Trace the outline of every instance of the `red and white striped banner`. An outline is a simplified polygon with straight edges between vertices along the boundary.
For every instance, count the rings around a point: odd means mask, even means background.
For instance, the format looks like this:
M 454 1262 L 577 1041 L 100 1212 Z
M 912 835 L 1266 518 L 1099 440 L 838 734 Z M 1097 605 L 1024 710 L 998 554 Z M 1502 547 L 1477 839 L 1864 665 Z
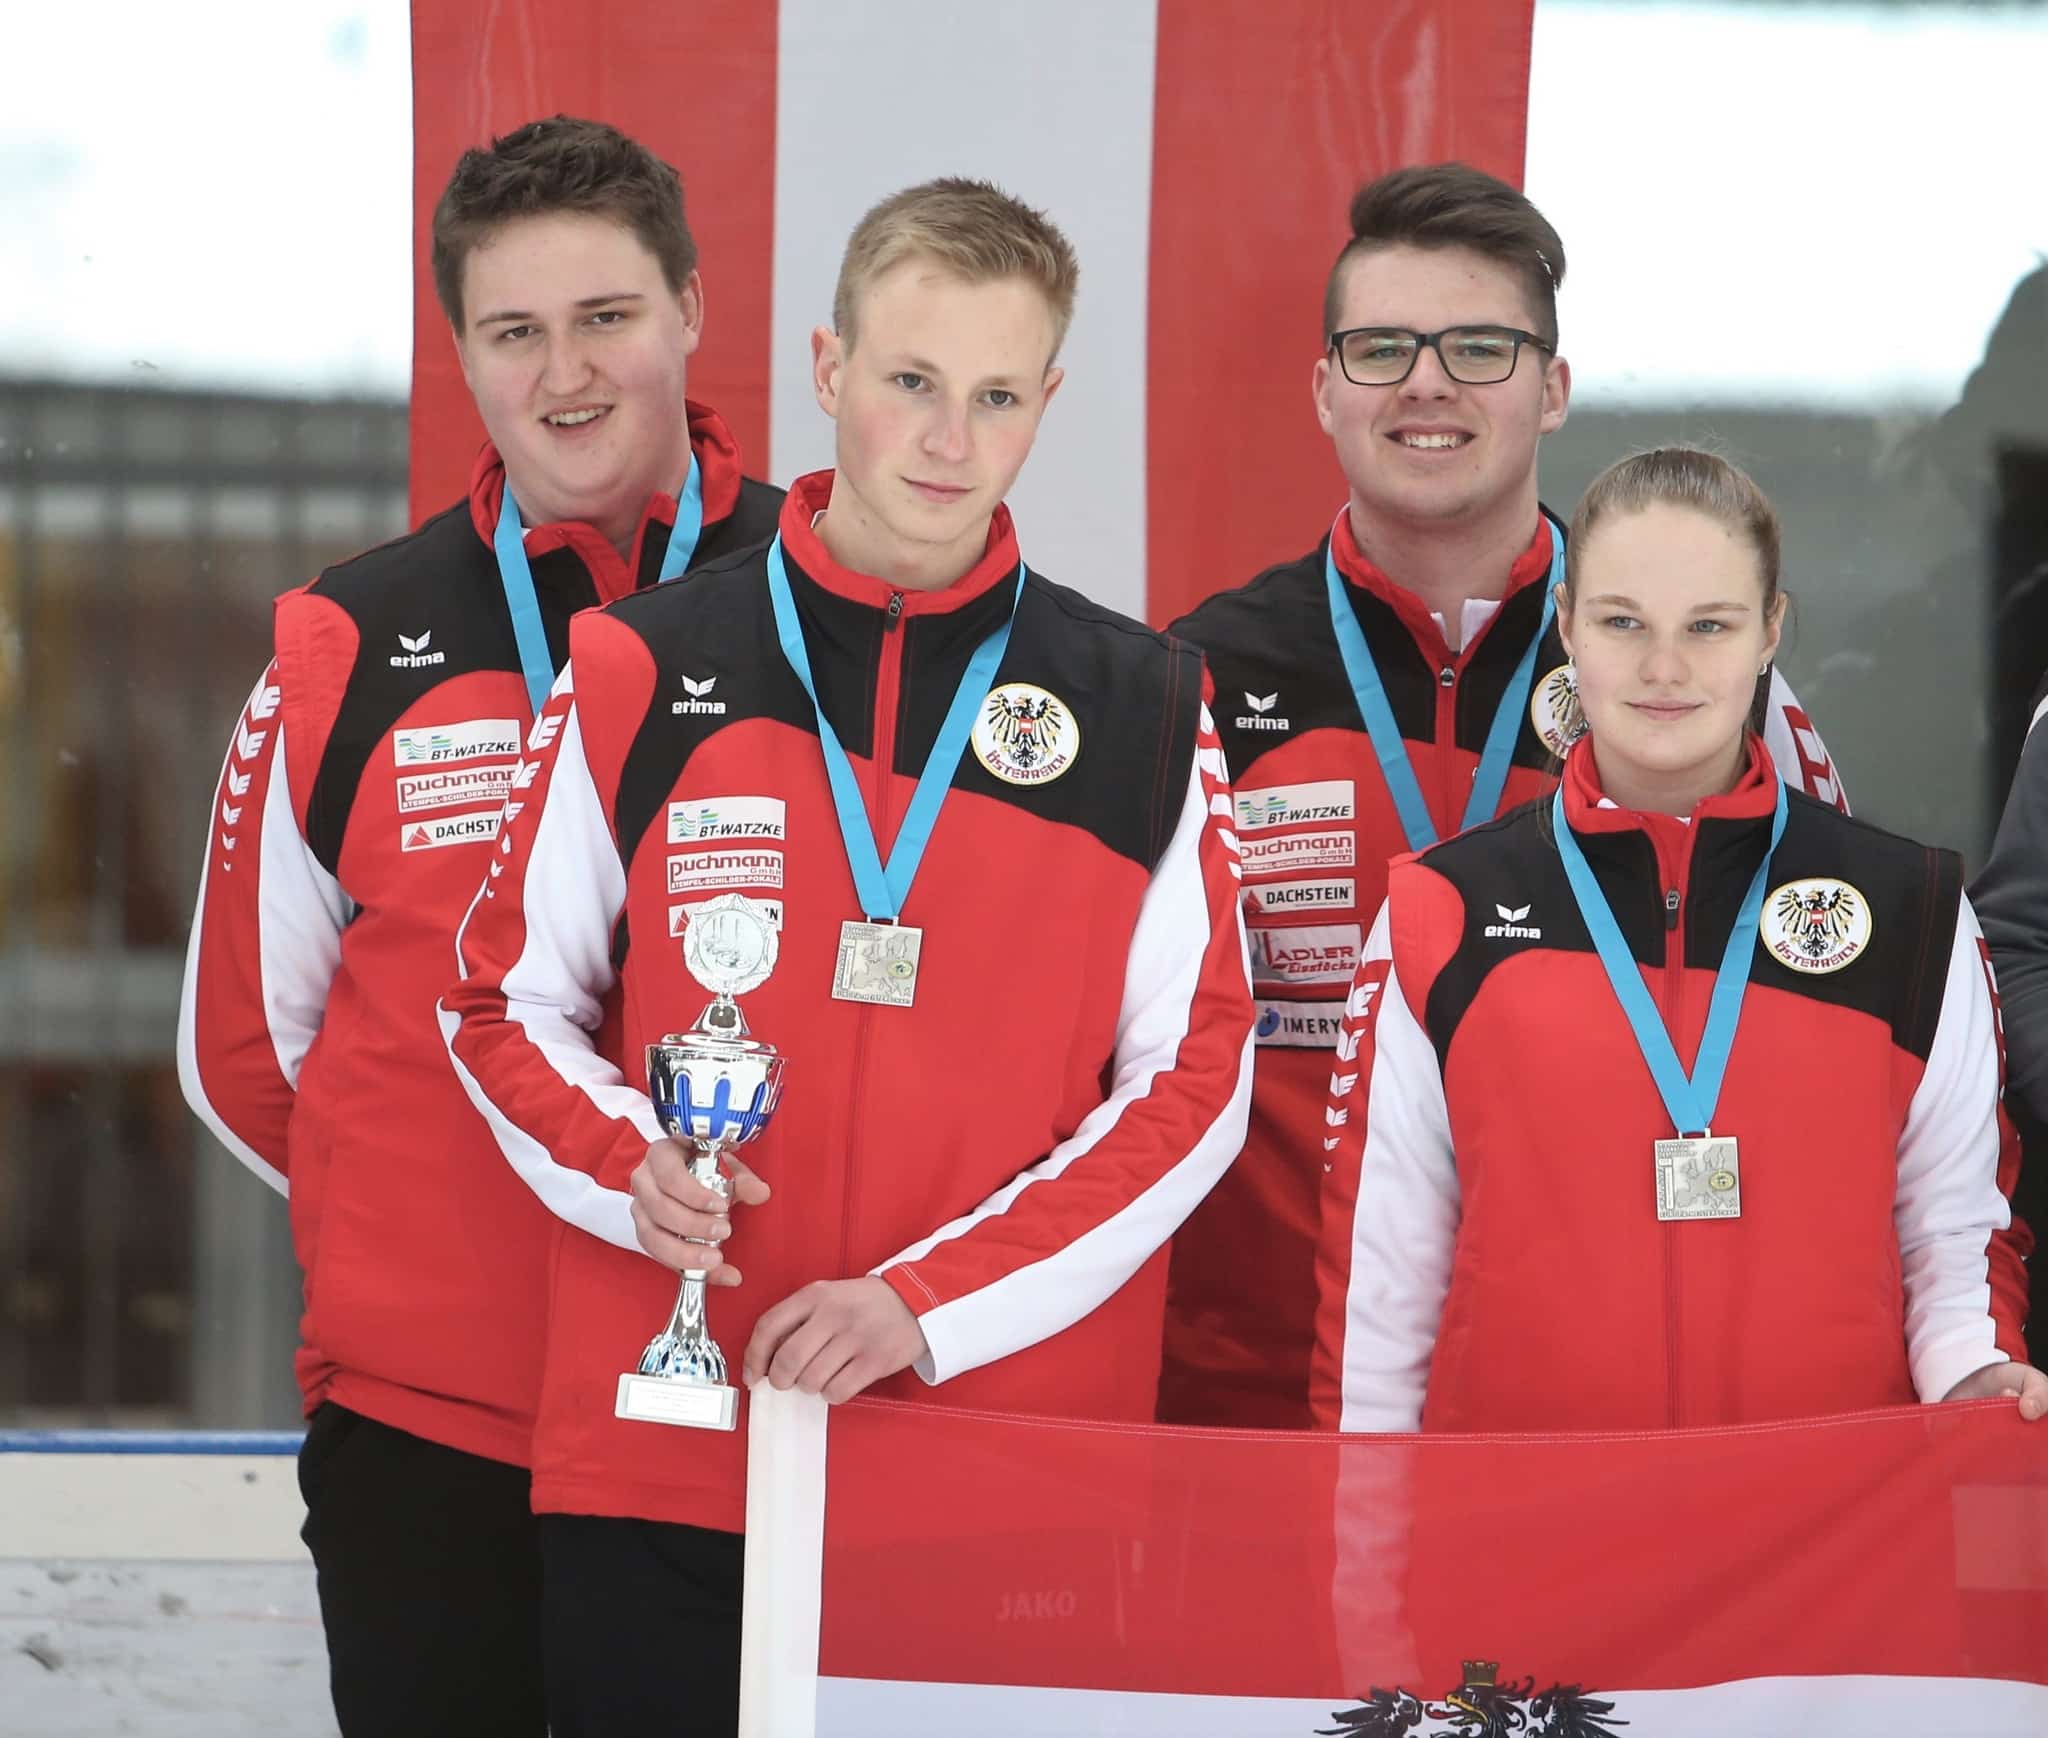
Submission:
M 2035 1738 L 2048 1730 L 2048 1434 L 2002 1402 L 1889 1410 L 1761 1427 L 1641 1435 L 1360 1437 L 1111 1426 L 865 1401 L 830 1410 L 803 1395 L 752 1393 L 744 1732 L 756 1738 L 1024 1738 L 1049 1733 L 1161 1738 L 1426 1738 L 1515 1734 L 1525 1738 L 1723 1738 L 1734 1732 Z
M 828 318 L 840 250 L 855 220 L 879 196 L 935 174 L 984 175 L 1051 213 L 1076 243 L 1083 271 L 1064 387 L 1012 502 L 1034 568 L 1157 623 L 1311 544 L 1342 496 L 1342 481 L 1308 400 L 1325 274 L 1345 238 L 1348 198 L 1359 182 L 1404 163 L 1459 157 L 1513 180 L 1521 178 L 1532 0 L 1041 0 L 1030 6 L 964 5 L 952 0 L 612 0 L 414 0 L 416 309 L 411 465 L 416 518 L 461 496 L 479 433 L 431 287 L 426 240 L 433 205 L 460 150 L 537 116 L 564 110 L 613 121 L 682 169 L 706 281 L 707 339 L 691 365 L 691 392 L 717 406 L 739 435 L 751 469 L 777 483 L 831 462 L 830 426 L 810 397 L 808 333 Z

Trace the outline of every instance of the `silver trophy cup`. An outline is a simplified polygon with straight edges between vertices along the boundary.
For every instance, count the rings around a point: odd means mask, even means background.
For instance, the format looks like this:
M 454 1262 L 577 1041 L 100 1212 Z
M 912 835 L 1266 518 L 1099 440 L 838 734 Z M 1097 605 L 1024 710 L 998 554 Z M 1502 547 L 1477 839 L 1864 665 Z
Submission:
M 742 895 L 725 895 L 700 905 L 691 915 L 683 948 L 690 973 L 716 996 L 687 1033 L 671 1034 L 646 1047 L 649 1092 L 663 1130 L 692 1146 L 691 1176 L 723 1196 L 732 1187 L 720 1164 L 724 1153 L 760 1137 L 779 1101 L 785 1059 L 773 1046 L 752 1038 L 734 996 L 758 987 L 772 972 L 777 952 L 777 934 L 763 907 Z M 727 1382 L 727 1360 L 705 1324 L 706 1276 L 702 1270 L 684 1270 L 669 1323 L 644 1350 L 636 1370 L 619 1377 L 615 1413 L 622 1419 L 731 1431 L 737 1422 L 738 1391 Z

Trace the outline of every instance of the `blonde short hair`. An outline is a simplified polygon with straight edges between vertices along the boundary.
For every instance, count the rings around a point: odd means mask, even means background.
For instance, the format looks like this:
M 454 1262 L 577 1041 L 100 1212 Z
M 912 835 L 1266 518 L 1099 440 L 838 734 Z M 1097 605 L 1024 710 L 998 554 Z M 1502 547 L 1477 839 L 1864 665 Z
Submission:
M 877 278 L 909 257 L 926 257 L 971 285 L 1019 277 L 1041 291 L 1053 316 L 1054 342 L 1048 365 L 1057 355 L 1071 322 L 1079 267 L 1071 243 L 1048 217 L 986 182 L 949 176 L 896 192 L 870 209 L 857 224 L 847 244 L 834 293 L 833 325 L 850 353 L 856 340 L 855 308 L 858 295 Z

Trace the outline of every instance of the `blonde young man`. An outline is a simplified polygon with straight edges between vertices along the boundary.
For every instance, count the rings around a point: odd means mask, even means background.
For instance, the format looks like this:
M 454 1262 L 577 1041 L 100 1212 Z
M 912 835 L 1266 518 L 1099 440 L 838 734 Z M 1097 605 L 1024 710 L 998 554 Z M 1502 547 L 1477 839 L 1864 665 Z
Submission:
M 575 623 L 568 662 L 518 775 L 525 794 L 458 946 L 466 978 L 443 999 L 452 1057 L 515 1168 L 561 1215 L 535 1485 L 546 1559 L 550 1714 L 555 1735 L 730 1729 L 736 1709 L 745 1429 L 691 1433 L 614 1417 L 616 1384 L 671 1307 L 674 1267 L 710 1270 L 712 1327 L 745 1378 L 846 1399 L 862 1392 L 1134 1420 L 1151 1417 L 1159 1360 L 1166 1241 L 1241 1145 L 1250 1078 L 1250 1010 L 1225 779 L 1196 654 L 1028 570 L 1004 500 L 1055 394 L 1077 270 L 1069 244 L 1045 218 L 983 183 L 944 179 L 894 195 L 866 215 L 848 242 L 830 328 L 813 334 L 815 394 L 836 425 L 837 470 L 797 480 L 772 545 Z M 752 1029 L 791 1057 L 782 1108 L 733 1173 L 733 1203 L 692 1180 L 647 1100 L 642 1046 L 691 1022 L 707 1000 L 681 953 L 697 907 L 727 891 L 770 903 L 780 959 L 742 1002 Z M 590 1038 L 614 985 L 624 990 L 626 1077 L 596 1057 Z M 631 1185 L 633 1229 L 581 1215 L 594 1191 Z M 897 973 L 848 977 L 841 950 L 883 943 Z
M 527 1469 L 542 1350 L 548 1213 L 509 1173 L 448 1067 L 434 1019 L 458 927 L 490 852 L 520 746 L 565 653 L 570 615 L 754 545 L 772 533 L 781 493 L 742 476 L 738 446 L 716 411 L 686 398 L 686 368 L 704 329 L 704 293 L 676 171 L 607 124 L 557 115 L 463 154 L 433 215 L 434 281 L 488 439 L 465 497 L 408 535 L 336 566 L 277 601 L 274 654 L 237 727 L 217 790 L 184 990 L 178 1053 L 186 1098 L 232 1153 L 289 1198 L 294 1243 L 307 1280 L 297 1368 L 310 1425 L 298 1466 L 342 1732 L 388 1738 L 541 1738 L 540 1558 Z

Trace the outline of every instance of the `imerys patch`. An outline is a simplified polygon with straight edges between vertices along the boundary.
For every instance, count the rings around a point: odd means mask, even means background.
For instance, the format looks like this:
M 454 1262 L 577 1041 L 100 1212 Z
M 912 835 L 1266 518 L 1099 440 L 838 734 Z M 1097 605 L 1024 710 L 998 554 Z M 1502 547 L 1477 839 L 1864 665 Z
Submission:
M 1761 938 L 1770 954 L 1789 969 L 1812 974 L 1832 973 L 1852 963 L 1868 946 L 1873 929 L 1869 901 L 1852 884 L 1829 878 L 1809 878 L 1783 884 L 1768 894 L 1759 923 Z
M 1009 783 L 1027 786 L 1046 784 L 1066 773 L 1078 757 L 1081 733 L 1069 707 L 1060 697 L 1030 683 L 1012 682 L 991 689 L 980 710 L 971 735 L 973 751 L 986 770 Z
M 1561 760 L 1585 729 L 1585 722 L 1577 691 L 1574 667 L 1568 663 L 1555 668 L 1535 684 L 1530 701 L 1531 726 L 1553 755 Z

